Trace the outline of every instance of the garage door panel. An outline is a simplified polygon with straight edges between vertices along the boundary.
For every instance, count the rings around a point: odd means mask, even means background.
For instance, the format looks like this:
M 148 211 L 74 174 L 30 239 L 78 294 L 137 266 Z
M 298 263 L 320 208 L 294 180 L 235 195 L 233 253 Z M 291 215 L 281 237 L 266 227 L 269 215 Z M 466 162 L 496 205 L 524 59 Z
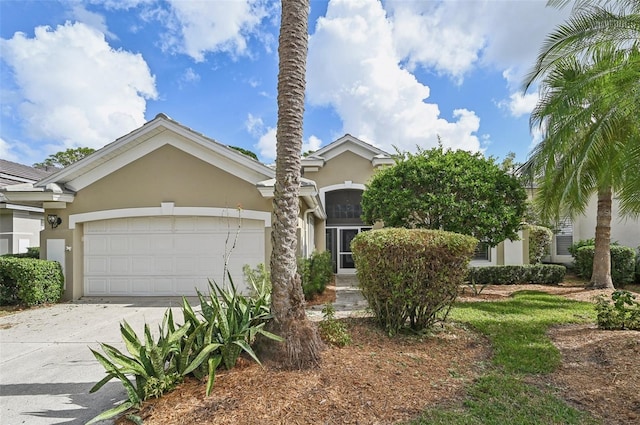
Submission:
M 156 274 L 173 274 L 174 269 L 173 264 L 173 256 L 157 256 L 153 258 L 154 265 L 153 266 L 153 272 Z
M 131 284 L 131 294 L 149 294 L 152 289 L 152 278 L 130 278 Z
M 129 254 L 129 249 L 130 237 L 126 236 L 116 236 L 109 238 L 109 252 L 112 254 Z
M 154 269 L 155 262 L 153 257 L 147 256 L 145 257 L 137 256 L 134 258 L 132 258 L 131 265 L 131 272 L 137 275 L 147 275 L 153 273 Z
M 131 293 L 130 279 L 126 278 L 111 278 L 109 281 L 109 295 L 127 295 Z
M 173 227 L 174 217 L 153 217 L 149 219 L 149 231 L 154 232 L 166 233 L 170 233 Z
M 174 282 L 174 278 L 157 277 L 152 285 L 154 295 L 171 295 L 175 294 Z
M 246 263 L 254 267 L 264 261 L 264 222 L 257 220 L 242 220 L 241 232 L 237 234 L 238 219 L 222 217 L 169 217 L 141 217 L 85 223 L 85 295 L 194 295 L 197 287 L 203 293 L 208 293 L 208 278 L 222 283 L 225 257 L 230 254 L 229 268 L 238 289 L 244 290 L 242 268 Z
M 139 253 L 144 252 L 149 253 L 151 249 L 151 241 L 147 238 L 133 237 L 129 237 L 129 243 L 131 252 Z
M 112 220 L 107 220 L 107 232 L 114 233 L 126 233 L 129 229 L 129 219 L 114 219 Z
M 85 274 L 89 274 L 93 275 L 98 274 L 106 274 L 108 270 L 108 257 L 99 257 L 95 256 L 90 258 L 85 261 Z
M 96 295 L 108 295 L 107 289 L 108 283 L 108 278 L 99 278 L 91 277 L 89 278 L 85 278 L 87 287 L 86 290 L 88 293 Z
M 85 252 L 90 253 L 93 255 L 107 254 L 109 252 L 108 245 L 108 241 L 107 237 L 103 236 L 93 236 L 90 238 L 87 236 L 85 236 Z

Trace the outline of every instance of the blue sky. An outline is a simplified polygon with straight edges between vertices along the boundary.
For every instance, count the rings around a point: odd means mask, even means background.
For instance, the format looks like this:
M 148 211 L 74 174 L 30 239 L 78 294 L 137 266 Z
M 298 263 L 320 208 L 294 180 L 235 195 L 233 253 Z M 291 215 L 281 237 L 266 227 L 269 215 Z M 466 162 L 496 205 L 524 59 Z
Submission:
M 259 0 L 86 0 L 42 1 L 0 0 L 0 157 L 25 164 L 42 161 L 48 155 L 67 148 L 87 146 L 97 149 L 138 127 L 160 112 L 220 142 L 253 150 L 266 163 L 274 162 L 275 149 L 277 58 L 279 2 Z M 477 151 L 503 159 L 512 150 L 522 162 L 537 139 L 528 126 L 529 113 L 537 100 L 535 91 L 523 95 L 520 90 L 523 77 L 530 69 L 546 35 L 567 17 L 568 11 L 548 8 L 543 0 L 384 1 L 370 0 L 311 0 L 304 150 L 316 150 L 348 132 L 388 151 L 435 147 L 439 136 L 445 147 Z

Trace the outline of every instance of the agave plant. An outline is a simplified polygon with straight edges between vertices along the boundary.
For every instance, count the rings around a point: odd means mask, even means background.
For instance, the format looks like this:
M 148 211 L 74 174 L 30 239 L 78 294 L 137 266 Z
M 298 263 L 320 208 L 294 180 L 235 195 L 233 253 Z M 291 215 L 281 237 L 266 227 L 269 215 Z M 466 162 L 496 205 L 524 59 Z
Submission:
M 243 351 L 259 364 L 262 364 L 251 347 L 258 334 L 277 341 L 283 341 L 280 337 L 265 330 L 266 321 L 272 318 L 265 300 L 266 295 L 254 297 L 247 297 L 240 294 L 229 275 L 229 289 L 222 288 L 214 282 L 210 281 L 210 292 L 208 298 L 198 292 L 203 318 L 208 324 L 208 329 L 211 341 L 220 344 L 221 363 L 228 369 L 232 368 Z
M 100 344 L 105 355 L 91 349 L 96 359 L 106 369 L 106 376 L 90 389 L 90 393 L 96 392 L 114 378 L 119 380 L 127 392 L 128 400 L 121 404 L 100 414 L 87 423 L 90 424 L 116 416 L 130 409 L 139 407 L 143 401 L 151 397 L 157 397 L 173 389 L 185 376 L 193 371 L 221 345 L 216 343 L 206 344 L 199 348 L 195 356 L 190 354 L 193 350 L 193 344 L 187 344 L 192 335 L 186 337 L 191 328 L 191 322 L 176 327 L 171 309 L 168 309 L 159 330 L 159 340 L 154 341 L 148 324 L 144 325 L 143 339 L 140 338 L 125 320 L 120 325 L 120 330 L 128 355 L 108 344 Z M 133 383 L 129 378 L 133 376 Z M 182 343 L 185 338 L 187 343 Z

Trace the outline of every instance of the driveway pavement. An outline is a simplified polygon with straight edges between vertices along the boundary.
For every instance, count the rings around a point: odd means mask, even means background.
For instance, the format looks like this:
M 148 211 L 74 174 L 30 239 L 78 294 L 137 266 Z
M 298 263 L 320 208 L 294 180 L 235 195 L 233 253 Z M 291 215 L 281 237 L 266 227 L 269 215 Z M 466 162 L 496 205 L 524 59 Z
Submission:
M 58 304 L 50 307 L 37 308 L 0 318 L 0 424 L 7 425 L 83 424 L 101 412 L 126 399 L 126 393 L 115 379 L 95 393 L 89 395 L 89 389 L 106 375 L 104 371 L 88 348 L 99 350 L 99 342 L 107 343 L 124 350 L 119 331 L 119 324 L 124 318 L 140 336 L 145 322 L 150 324 L 152 331 L 156 330 L 168 306 L 180 306 L 180 300 L 176 298 L 141 298 L 124 300 L 115 298 L 90 298 L 71 303 Z M 181 322 L 182 314 L 177 308 L 174 312 L 177 321 Z

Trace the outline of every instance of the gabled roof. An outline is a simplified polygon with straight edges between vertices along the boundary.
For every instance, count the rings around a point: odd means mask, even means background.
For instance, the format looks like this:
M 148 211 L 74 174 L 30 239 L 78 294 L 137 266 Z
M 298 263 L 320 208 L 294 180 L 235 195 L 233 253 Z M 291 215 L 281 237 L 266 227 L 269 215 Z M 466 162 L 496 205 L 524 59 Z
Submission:
M 0 159 L 0 188 L 8 185 L 24 183 L 33 183 L 48 176 L 57 170 L 54 166 L 49 170 L 37 168 L 17 163 L 2 159 Z
M 386 152 L 349 134 L 346 134 L 335 141 L 313 153 L 307 157 L 302 159 L 302 165 L 305 167 L 322 167 L 325 162 L 347 151 L 354 153 L 372 162 L 373 166 L 384 165 L 390 165 L 394 163 L 392 156 Z
M 50 175 L 42 175 L 37 182 L 24 180 L 3 188 L 4 192 L 8 198 L 32 203 L 43 202 L 72 202 L 76 192 L 134 161 L 163 146 L 170 145 L 254 185 L 264 198 L 273 196 L 273 184 L 275 180 L 275 170 L 234 149 L 222 144 L 175 121 L 164 114 L 158 114 L 154 119 L 75 163 Z M 301 195 L 312 208 L 318 203 L 316 183 L 307 179 L 301 179 Z M 322 218 L 324 213 L 321 208 L 315 213 Z
M 118 139 L 79 161 L 38 182 L 34 187 L 45 187 L 52 183 L 62 186 L 71 191 L 78 191 L 103 177 L 153 151 L 165 145 L 171 145 L 253 184 L 273 177 L 275 173 L 272 169 L 237 151 L 197 132 L 171 119 L 164 114 L 158 114 L 154 119 L 146 123 L 141 127 Z M 163 137 L 165 132 L 174 137 Z

